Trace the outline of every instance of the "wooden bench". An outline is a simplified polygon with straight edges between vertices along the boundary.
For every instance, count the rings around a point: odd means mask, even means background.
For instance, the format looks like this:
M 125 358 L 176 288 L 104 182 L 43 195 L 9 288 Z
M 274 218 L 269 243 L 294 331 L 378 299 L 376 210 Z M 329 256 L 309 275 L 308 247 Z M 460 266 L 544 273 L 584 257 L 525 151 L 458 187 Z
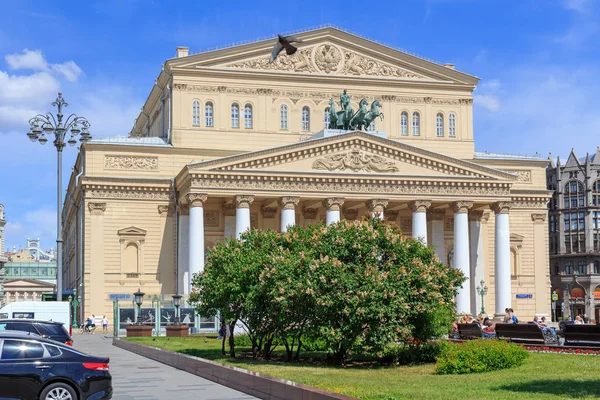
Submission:
M 541 328 L 537 325 L 532 323 L 524 324 L 513 324 L 497 323 L 495 326 L 496 334 L 497 338 L 505 338 L 517 343 L 527 343 L 554 344 L 558 343 L 558 337 L 554 335 L 544 334 Z
M 471 323 L 464 324 L 458 324 L 458 329 L 459 335 L 461 339 L 480 339 L 484 337 L 483 332 L 479 324 Z
M 578 345 L 582 344 L 594 346 L 600 346 L 600 325 L 574 324 L 564 324 L 562 327 L 562 333 L 565 339 L 564 345 L 570 344 L 571 345 L 578 344 Z

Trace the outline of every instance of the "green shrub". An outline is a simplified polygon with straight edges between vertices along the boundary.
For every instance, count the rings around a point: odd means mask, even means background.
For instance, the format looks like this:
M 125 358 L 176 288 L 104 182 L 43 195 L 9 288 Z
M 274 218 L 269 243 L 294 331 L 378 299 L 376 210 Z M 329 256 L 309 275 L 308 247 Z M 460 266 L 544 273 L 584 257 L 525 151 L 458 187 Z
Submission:
M 304 351 L 314 352 L 323 351 L 328 351 L 329 349 L 326 341 L 322 338 L 313 338 L 308 336 L 302 338 L 302 346 L 301 350 Z
M 396 365 L 405 365 L 429 363 L 435 362 L 437 357 L 441 354 L 444 348 L 451 345 L 449 342 L 441 341 L 416 345 L 402 344 L 392 344 L 387 347 L 384 352 L 383 359 L 384 362 Z
M 445 347 L 436 360 L 436 372 L 439 374 L 462 374 L 486 372 L 520 366 L 524 361 L 528 355 L 527 351 L 521 346 L 503 341 L 499 340 L 480 340 L 469 341 L 459 344 L 451 344 Z
M 235 334 L 234 336 L 235 344 L 236 346 L 245 347 L 252 347 L 252 342 L 250 336 L 246 334 Z

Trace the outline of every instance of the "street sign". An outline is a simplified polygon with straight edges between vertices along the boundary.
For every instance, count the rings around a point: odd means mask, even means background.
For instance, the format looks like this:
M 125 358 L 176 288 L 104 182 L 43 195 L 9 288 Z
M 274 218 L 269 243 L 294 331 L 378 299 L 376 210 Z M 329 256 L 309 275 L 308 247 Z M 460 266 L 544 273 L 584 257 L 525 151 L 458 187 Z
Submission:
M 558 299 L 558 294 L 554 293 L 552 295 L 552 301 L 557 301 Z
M 109 294 L 109 299 L 112 301 L 127 300 L 131 300 L 131 294 Z
M 533 296 L 533 294 L 516 294 L 516 298 L 519 299 L 523 299 L 532 298 Z

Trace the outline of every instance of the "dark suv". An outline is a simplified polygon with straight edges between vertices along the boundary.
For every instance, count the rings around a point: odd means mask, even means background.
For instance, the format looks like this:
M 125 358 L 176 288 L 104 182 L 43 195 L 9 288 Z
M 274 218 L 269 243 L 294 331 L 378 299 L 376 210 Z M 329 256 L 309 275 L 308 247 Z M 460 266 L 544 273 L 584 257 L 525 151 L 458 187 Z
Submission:
M 64 328 L 63 323 L 50 321 L 45 321 L 29 319 L 0 319 L 0 332 L 5 331 L 17 331 L 28 332 L 69 345 L 73 345 L 73 341 L 67 330 Z
M 66 345 L 28 333 L 13 331 L 0 332 L 0 398 L 4 398 L 24 400 L 75 400 L 79 399 L 96 400 L 107 400 L 112 398 L 112 380 L 109 370 L 109 359 L 105 357 L 94 357 L 80 352 Z

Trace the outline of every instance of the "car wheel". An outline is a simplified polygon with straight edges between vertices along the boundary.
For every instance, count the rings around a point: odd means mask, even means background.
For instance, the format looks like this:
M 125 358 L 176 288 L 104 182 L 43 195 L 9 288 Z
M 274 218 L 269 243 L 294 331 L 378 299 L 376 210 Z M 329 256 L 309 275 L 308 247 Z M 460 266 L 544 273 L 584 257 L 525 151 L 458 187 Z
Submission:
M 59 382 L 48 385 L 42 392 L 39 398 L 41 400 L 77 400 L 77 395 L 74 389 L 69 385 L 65 383 Z

